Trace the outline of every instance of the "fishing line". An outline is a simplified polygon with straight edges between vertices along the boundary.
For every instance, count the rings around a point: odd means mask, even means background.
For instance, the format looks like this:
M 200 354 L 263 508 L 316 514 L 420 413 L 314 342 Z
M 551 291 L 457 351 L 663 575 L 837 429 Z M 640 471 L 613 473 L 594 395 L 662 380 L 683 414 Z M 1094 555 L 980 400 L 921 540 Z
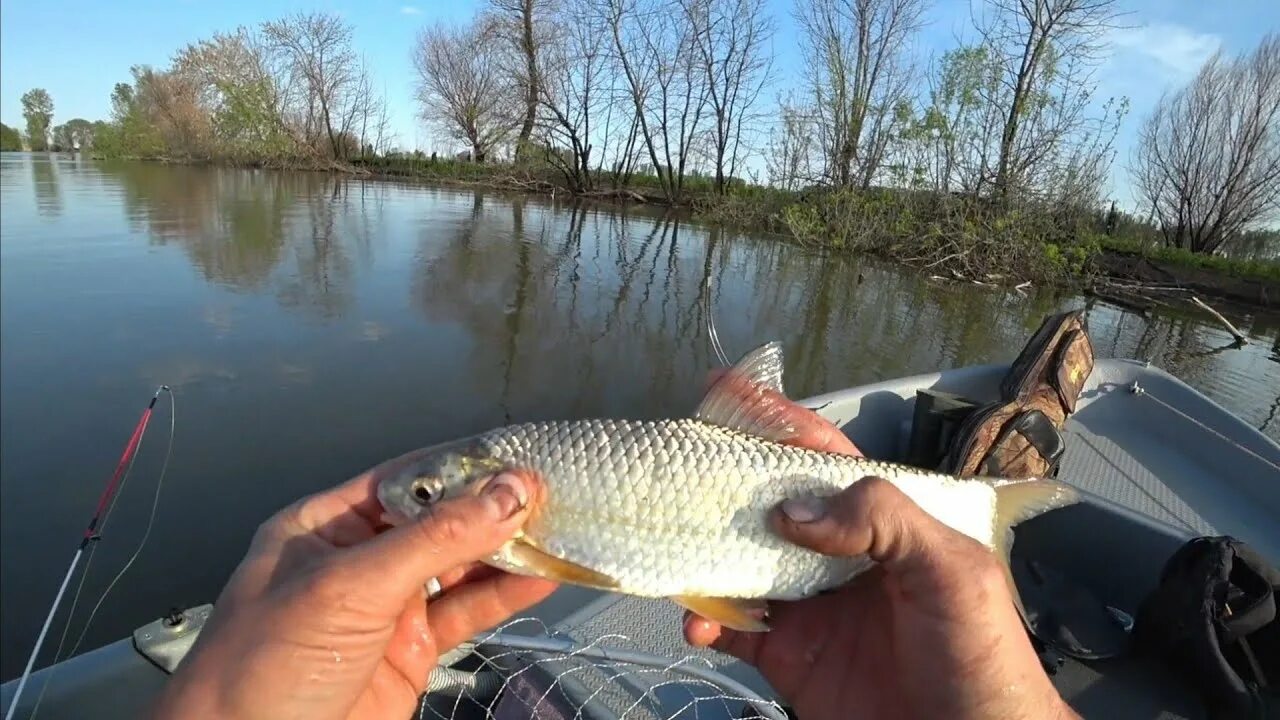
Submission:
M 1248 454 L 1259 461 L 1280 472 L 1280 464 L 1267 458 L 1250 448 L 1236 441 L 1157 397 L 1134 381 L 1128 388 L 1131 393 L 1152 400 L 1160 405 L 1203 429 L 1232 446 Z
M 706 289 L 705 315 L 709 340 L 713 351 L 721 364 L 726 367 L 732 364 L 727 357 L 719 338 L 714 322 L 713 291 L 713 278 L 708 274 L 705 285 Z
M 87 547 L 90 557 L 75 594 L 75 603 L 78 600 L 95 553 L 96 545 L 130 474 L 157 401 L 162 392 L 169 393 L 171 404 L 171 418 L 169 450 L 166 454 L 165 470 L 171 453 L 175 426 L 174 410 L 176 406 L 171 389 L 166 385 L 161 385 L 154 393 L 133 431 L 109 480 L 100 496 L 94 512 L 82 535 L 80 542 L 55 597 L 24 669 L 3 720 L 12 720 L 21 696 L 63 598 L 78 565 Z M 59 646 L 59 654 L 65 641 L 75 607 L 74 601 Z M 32 716 L 56 670 L 56 662 L 49 678 L 45 683 Z M 153 502 L 152 515 L 153 522 L 163 471 L 157 485 L 157 499 Z M 144 541 L 150 530 L 150 520 Z

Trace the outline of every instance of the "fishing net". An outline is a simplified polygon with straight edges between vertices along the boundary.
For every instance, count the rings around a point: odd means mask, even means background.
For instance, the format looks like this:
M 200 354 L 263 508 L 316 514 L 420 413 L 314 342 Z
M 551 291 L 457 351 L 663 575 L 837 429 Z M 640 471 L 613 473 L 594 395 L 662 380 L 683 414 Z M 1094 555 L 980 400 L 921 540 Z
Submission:
M 643 651 L 625 635 L 605 634 L 588 643 L 550 629 L 536 620 L 516 620 L 467 646 L 451 667 L 438 668 L 431 679 L 431 691 L 423 696 L 417 717 L 423 720 L 594 720 L 598 718 L 638 720 L 750 720 L 786 720 L 784 709 L 716 669 L 706 658 L 692 654 L 676 659 Z

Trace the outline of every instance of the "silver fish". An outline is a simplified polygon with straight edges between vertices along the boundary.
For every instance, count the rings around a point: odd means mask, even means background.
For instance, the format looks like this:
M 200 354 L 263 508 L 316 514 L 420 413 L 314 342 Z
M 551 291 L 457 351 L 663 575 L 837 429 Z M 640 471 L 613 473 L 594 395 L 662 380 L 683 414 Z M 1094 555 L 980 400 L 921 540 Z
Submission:
M 902 465 L 808 449 L 784 443 L 796 435 L 783 405 L 781 346 L 772 342 L 747 354 L 711 387 L 693 417 L 655 421 L 589 420 L 512 425 L 419 451 L 379 482 L 378 496 L 393 521 L 416 517 L 446 498 L 477 491 L 487 478 L 504 469 L 532 470 L 543 479 L 546 491 L 519 536 L 487 562 L 504 570 L 640 596 L 666 597 L 732 628 L 758 631 L 768 628 L 757 616 L 761 600 L 797 600 L 842 584 L 873 565 L 869 558 L 830 558 L 780 539 L 767 527 L 766 514 L 783 499 L 809 494 L 831 496 L 867 475 L 885 477 L 940 521 L 995 550 L 1006 563 L 1012 524 L 1075 501 L 1076 493 L 1065 485 L 1042 479 L 959 478 Z

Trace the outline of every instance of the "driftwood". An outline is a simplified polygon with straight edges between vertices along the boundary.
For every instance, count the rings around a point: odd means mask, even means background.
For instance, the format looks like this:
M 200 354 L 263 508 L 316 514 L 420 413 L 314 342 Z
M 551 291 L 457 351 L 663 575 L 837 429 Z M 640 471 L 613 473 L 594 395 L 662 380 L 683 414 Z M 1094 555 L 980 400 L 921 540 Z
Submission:
M 1223 316 L 1218 312 L 1195 296 L 1191 296 L 1190 301 L 1195 305 L 1211 315 L 1235 338 L 1238 343 L 1243 345 L 1248 343 L 1247 337 Z
M 1145 316 L 1155 305 L 1153 299 L 1137 293 L 1097 286 L 1093 286 L 1087 289 L 1088 294 L 1107 302 L 1139 313 Z
M 633 190 L 622 188 L 614 189 L 587 191 L 579 194 L 582 197 L 596 199 L 621 199 L 630 200 L 642 203 L 651 203 L 656 200 Z

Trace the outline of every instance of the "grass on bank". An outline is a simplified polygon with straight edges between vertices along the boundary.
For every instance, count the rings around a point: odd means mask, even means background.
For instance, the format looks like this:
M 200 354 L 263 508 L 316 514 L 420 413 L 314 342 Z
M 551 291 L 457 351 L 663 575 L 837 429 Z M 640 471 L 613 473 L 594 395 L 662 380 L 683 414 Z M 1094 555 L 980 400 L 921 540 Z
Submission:
M 1142 243 L 1129 238 L 1105 236 L 1100 237 L 1100 246 L 1104 249 L 1123 253 L 1140 255 L 1146 258 L 1184 267 L 1200 268 L 1243 278 L 1273 281 L 1280 281 L 1280 260 L 1250 260 L 1192 252 L 1183 248 L 1178 248 Z

